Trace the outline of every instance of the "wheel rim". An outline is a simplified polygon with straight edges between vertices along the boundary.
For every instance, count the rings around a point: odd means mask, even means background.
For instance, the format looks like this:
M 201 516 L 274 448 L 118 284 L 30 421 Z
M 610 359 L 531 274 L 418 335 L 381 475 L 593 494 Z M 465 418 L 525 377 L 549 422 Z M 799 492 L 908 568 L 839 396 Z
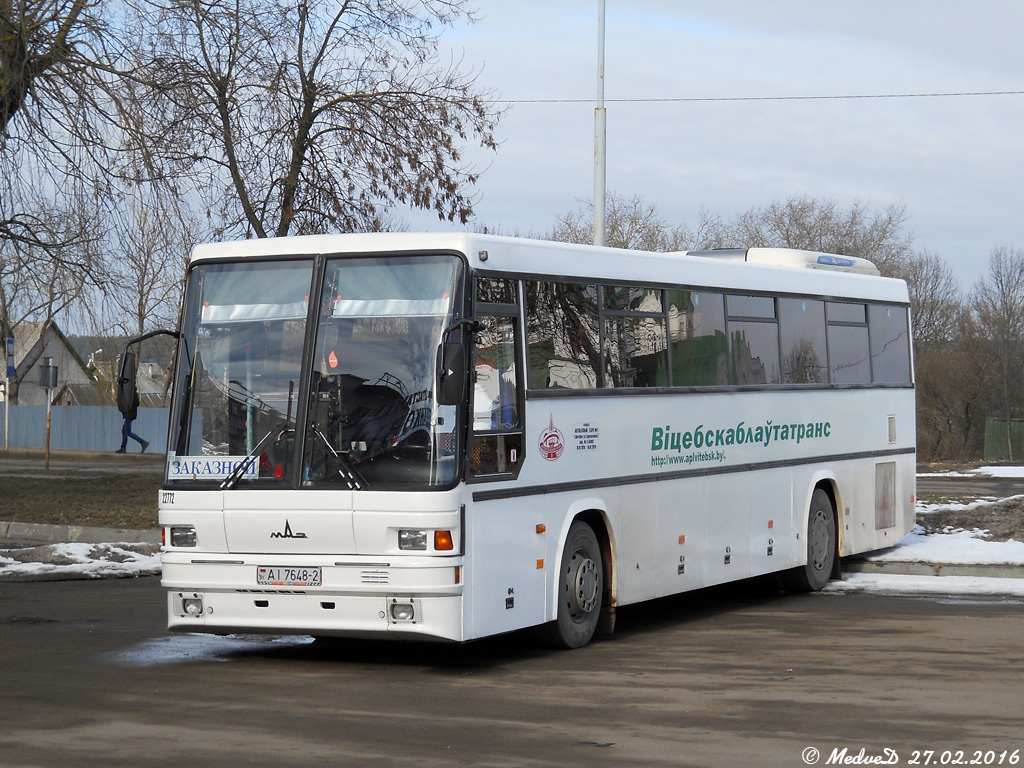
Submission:
M 829 542 L 828 521 L 823 511 L 818 510 L 815 514 L 810 531 L 810 547 L 809 558 L 815 570 L 822 570 L 826 565 L 829 558 Z
M 599 597 L 599 577 L 596 563 L 583 550 L 577 550 L 573 555 L 570 561 L 569 573 L 571 586 L 569 603 L 570 613 L 574 620 L 589 613 L 597 604 Z

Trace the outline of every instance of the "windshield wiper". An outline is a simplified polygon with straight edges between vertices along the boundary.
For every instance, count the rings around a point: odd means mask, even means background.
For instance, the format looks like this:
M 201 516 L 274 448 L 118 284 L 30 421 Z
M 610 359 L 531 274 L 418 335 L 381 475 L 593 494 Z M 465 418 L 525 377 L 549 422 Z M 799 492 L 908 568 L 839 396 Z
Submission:
M 334 457 L 337 470 L 339 475 L 346 483 L 350 490 L 361 490 L 363 485 L 363 481 L 359 476 L 343 454 L 339 453 L 315 423 L 311 423 L 309 427 L 310 431 L 321 439 L 329 452 Z
M 242 478 L 257 459 L 261 449 L 273 436 L 276 445 L 286 433 L 294 431 L 287 422 L 277 430 L 270 430 L 252 449 L 246 456 L 244 460 L 238 464 L 219 486 L 221 490 L 233 489 L 238 482 Z

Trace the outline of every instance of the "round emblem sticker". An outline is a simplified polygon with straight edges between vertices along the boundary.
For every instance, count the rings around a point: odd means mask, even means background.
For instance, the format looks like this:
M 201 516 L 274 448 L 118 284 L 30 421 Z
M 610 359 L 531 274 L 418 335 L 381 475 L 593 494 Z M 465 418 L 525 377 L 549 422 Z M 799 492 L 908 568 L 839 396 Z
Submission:
M 552 416 L 548 428 L 541 433 L 539 441 L 539 448 L 541 453 L 546 460 L 552 461 L 558 459 L 564 450 L 564 442 L 562 434 L 559 430 L 554 427 Z

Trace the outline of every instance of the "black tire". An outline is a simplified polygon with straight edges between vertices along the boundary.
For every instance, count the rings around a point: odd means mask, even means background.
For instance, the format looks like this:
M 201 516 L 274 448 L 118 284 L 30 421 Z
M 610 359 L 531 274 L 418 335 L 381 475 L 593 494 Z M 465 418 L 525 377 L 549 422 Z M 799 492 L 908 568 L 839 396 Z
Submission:
M 812 496 L 805 536 L 807 560 L 805 565 L 781 574 L 783 586 L 791 591 L 802 592 L 819 592 L 830 580 L 835 563 L 837 544 L 837 537 L 835 511 L 828 495 L 822 488 L 816 488 Z
M 591 527 L 585 523 L 577 521 L 571 525 L 562 552 L 556 598 L 558 603 L 556 619 L 543 627 L 544 638 L 554 647 L 566 649 L 578 648 L 587 644 L 595 633 L 600 615 L 603 591 L 603 568 L 600 544 Z

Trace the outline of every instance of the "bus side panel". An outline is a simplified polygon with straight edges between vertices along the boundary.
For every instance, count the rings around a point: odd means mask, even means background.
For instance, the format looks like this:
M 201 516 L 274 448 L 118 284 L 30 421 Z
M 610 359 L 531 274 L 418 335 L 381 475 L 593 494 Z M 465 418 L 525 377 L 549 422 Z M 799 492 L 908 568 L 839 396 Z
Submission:
M 734 475 L 719 475 L 706 478 L 705 484 L 706 534 L 704 573 L 706 584 L 711 585 L 744 578 L 750 575 L 750 499 L 749 492 L 750 476 L 739 483 Z
M 848 462 L 841 473 L 843 493 L 843 508 L 837 512 L 845 519 L 844 528 L 844 548 L 842 554 L 847 555 L 876 549 L 873 511 L 874 501 L 874 460 L 860 460 L 855 462 Z M 846 515 L 846 509 L 850 509 L 850 514 Z
M 916 455 L 897 464 L 897 537 L 902 536 L 906 532 L 913 530 L 916 524 Z
M 542 495 L 477 503 L 473 509 L 467 560 L 466 586 L 471 593 L 468 637 L 475 638 L 540 624 L 546 621 L 546 567 L 558 567 L 554 562 L 547 566 L 546 551 L 548 537 L 557 537 L 557 529 L 546 523 Z M 537 525 L 546 525 L 548 531 L 538 532 Z
M 913 455 L 890 458 L 859 460 L 845 463 L 839 475 L 838 517 L 843 530 L 841 556 L 847 556 L 894 546 L 914 525 L 914 509 L 915 469 Z M 890 488 L 884 480 L 888 472 L 892 472 L 895 488 Z M 891 515 L 887 518 L 883 511 L 886 504 L 893 507 Z
M 697 478 L 652 483 L 642 487 L 649 496 L 657 496 L 647 500 L 648 507 L 658 510 L 658 571 L 657 594 L 663 596 L 703 587 L 706 583 L 703 565 L 706 558 L 705 547 L 708 527 L 705 512 L 705 499 L 704 478 Z
M 665 542 L 659 539 L 660 526 L 659 519 L 670 502 L 664 495 L 664 489 L 657 483 L 628 486 L 616 490 L 614 498 L 616 503 L 610 516 L 616 533 L 619 576 L 618 583 L 618 604 L 623 605 L 649 599 L 663 593 L 657 587 L 660 580 L 661 547 Z
M 750 508 L 750 575 L 755 576 L 786 569 L 794 565 L 795 547 L 794 522 L 802 519 L 794 504 L 793 471 L 763 471 L 753 473 L 745 485 L 748 493 Z

